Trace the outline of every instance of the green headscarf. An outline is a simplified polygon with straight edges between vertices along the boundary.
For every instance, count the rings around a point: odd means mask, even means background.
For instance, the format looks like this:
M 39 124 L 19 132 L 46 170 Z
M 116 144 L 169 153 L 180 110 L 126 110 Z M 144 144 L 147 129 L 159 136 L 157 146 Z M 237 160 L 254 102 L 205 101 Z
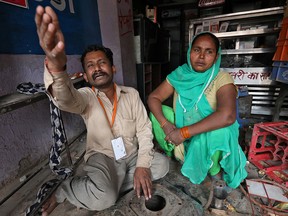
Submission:
M 218 58 L 214 64 L 209 69 L 204 72 L 198 72 L 193 69 L 191 65 L 190 56 L 192 45 L 194 40 L 197 35 L 193 39 L 191 43 L 187 52 L 187 63 L 180 66 L 168 75 L 167 78 L 178 94 L 178 98 L 176 104 L 176 125 L 178 128 L 184 126 L 183 117 L 183 113 L 192 109 L 196 106 L 199 110 L 202 115 L 207 116 L 203 113 L 204 107 L 209 106 L 208 102 L 204 94 L 205 89 L 208 87 L 212 80 L 216 77 L 219 72 L 221 60 L 221 50 L 220 45 L 218 51 Z M 209 32 L 203 32 L 199 34 L 207 33 Z M 211 107 L 211 112 L 213 111 Z

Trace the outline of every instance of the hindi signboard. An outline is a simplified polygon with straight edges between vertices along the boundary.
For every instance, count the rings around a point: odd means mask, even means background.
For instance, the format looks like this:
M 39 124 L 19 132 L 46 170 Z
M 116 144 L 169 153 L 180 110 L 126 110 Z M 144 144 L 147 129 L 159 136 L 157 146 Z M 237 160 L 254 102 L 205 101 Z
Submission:
M 240 85 L 270 85 L 272 81 L 270 78 L 272 68 L 268 67 L 257 67 L 253 68 L 249 67 L 251 68 L 222 68 L 219 70 L 226 72 L 227 72 L 231 75 L 234 80 L 235 84 Z

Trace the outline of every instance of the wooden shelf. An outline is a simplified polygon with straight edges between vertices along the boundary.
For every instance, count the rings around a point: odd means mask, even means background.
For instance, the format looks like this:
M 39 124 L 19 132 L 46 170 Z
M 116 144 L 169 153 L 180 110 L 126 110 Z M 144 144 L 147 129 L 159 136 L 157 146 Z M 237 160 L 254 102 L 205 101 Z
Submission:
M 31 95 L 22 94 L 17 92 L 15 93 L 14 93 L 6 95 L 0 97 L 0 114 L 3 114 L 22 107 L 41 100 L 47 97 L 45 93 L 39 93 Z
M 276 50 L 276 48 L 253 48 L 249 49 L 232 49 L 222 50 L 222 55 L 239 54 L 255 54 L 270 53 L 274 53 Z
M 159 63 L 141 63 L 143 64 L 138 64 L 136 65 L 137 71 L 137 80 L 138 90 L 141 98 L 144 104 L 146 104 L 147 98 L 150 93 L 160 84 L 161 80 L 161 64 Z
M 218 39 L 229 38 L 239 38 L 253 36 L 257 36 L 271 34 L 279 33 L 281 29 L 282 28 L 275 28 L 271 29 L 262 29 L 248 30 L 238 31 L 228 32 L 218 33 L 214 33 L 216 37 L 220 38 Z
M 28 95 L 16 92 L 14 93 L 9 94 L 2 96 L 0 96 L 0 114 L 3 114 L 14 110 L 20 108 L 47 98 L 47 95 L 44 93 L 39 93 Z M 78 77 L 80 78 L 73 79 L 73 81 L 72 81 L 74 85 L 78 85 L 80 83 L 84 80 L 83 77 Z
M 263 9 L 251 10 L 239 12 L 213 16 L 212 19 L 215 20 L 228 21 L 235 20 L 248 19 L 261 17 L 268 16 L 282 15 L 284 11 L 284 7 L 282 6 L 278 6 L 280 7 L 267 8 Z M 191 24 L 202 23 L 203 21 L 207 21 L 211 20 L 211 17 L 206 17 L 204 18 L 194 19 L 190 21 Z

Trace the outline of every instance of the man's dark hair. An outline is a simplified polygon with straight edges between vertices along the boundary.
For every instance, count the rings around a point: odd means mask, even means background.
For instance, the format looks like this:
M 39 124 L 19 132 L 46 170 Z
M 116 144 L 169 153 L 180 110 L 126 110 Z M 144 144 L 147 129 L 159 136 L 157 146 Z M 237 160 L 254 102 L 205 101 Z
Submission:
M 90 45 L 86 48 L 82 54 L 81 59 L 81 63 L 84 70 L 85 71 L 84 63 L 84 59 L 87 54 L 87 53 L 95 51 L 100 51 L 104 52 L 106 56 L 110 62 L 111 66 L 113 66 L 113 53 L 110 49 L 105 47 L 101 45 L 93 44 L 95 45 Z
M 219 39 L 213 34 L 209 32 L 203 32 L 205 33 L 201 33 L 195 36 L 193 40 L 192 45 L 192 47 L 194 43 L 198 38 L 203 36 L 207 36 L 207 35 L 211 37 L 216 47 L 216 52 L 218 52 L 220 44 Z

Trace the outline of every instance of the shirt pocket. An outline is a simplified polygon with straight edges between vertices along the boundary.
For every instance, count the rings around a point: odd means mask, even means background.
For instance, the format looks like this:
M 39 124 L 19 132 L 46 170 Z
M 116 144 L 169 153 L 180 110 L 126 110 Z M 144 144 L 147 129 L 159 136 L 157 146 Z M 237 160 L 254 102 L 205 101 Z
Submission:
M 123 137 L 133 140 L 135 138 L 136 132 L 136 120 L 130 119 L 122 119 L 122 131 Z

